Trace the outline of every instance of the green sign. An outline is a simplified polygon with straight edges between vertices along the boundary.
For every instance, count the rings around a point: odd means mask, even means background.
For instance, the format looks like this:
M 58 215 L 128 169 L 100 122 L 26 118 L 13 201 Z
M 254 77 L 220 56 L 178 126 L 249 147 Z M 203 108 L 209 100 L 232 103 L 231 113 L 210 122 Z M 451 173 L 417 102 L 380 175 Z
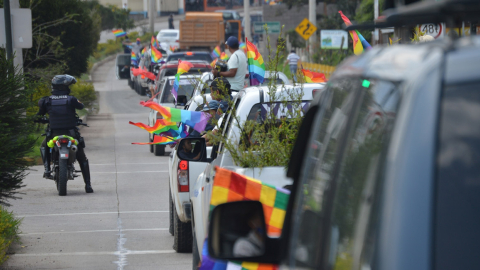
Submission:
M 275 21 L 273 22 L 254 22 L 253 27 L 254 25 L 254 34 L 261 34 L 265 33 L 264 25 L 266 24 L 268 28 L 268 33 L 273 34 L 279 34 L 281 29 L 281 27 L 280 22 Z

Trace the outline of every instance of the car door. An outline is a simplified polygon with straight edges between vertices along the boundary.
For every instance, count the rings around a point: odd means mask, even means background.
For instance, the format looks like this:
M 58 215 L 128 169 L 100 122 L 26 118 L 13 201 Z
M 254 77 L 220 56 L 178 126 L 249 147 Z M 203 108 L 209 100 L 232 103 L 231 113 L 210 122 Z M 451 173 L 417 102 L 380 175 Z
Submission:
M 386 155 L 400 98 L 400 94 L 394 83 L 386 81 L 366 80 L 360 78 L 348 79 L 354 90 L 342 99 L 341 89 L 336 98 L 334 92 L 329 108 L 324 108 L 322 120 L 316 123 L 321 126 L 314 135 L 312 148 L 309 152 L 309 166 L 305 171 L 306 175 L 301 192 L 295 218 L 299 221 L 293 230 L 289 262 L 291 266 L 307 269 L 371 269 L 373 262 L 383 175 L 385 167 Z M 355 102 L 347 106 L 349 96 L 354 98 Z M 334 108 L 336 103 L 343 100 L 342 106 Z

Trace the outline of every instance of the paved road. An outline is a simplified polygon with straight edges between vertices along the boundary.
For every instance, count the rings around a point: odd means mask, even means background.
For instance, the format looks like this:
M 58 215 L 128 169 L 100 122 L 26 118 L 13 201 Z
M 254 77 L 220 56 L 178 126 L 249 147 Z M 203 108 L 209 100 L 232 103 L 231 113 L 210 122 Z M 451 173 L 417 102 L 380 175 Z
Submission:
M 148 110 L 139 105 L 141 97 L 128 87 L 126 81 L 117 81 L 114 76 L 113 62 L 109 62 L 99 68 L 93 76 L 96 90 L 100 91 L 100 113 L 88 118 L 89 128 L 83 128 L 82 133 L 86 139 L 86 153 L 90 161 L 93 178 L 92 182 L 95 193 L 86 195 L 82 177 L 68 182 L 68 196 L 62 197 L 58 195 L 53 181 L 42 179 L 42 167 L 36 166 L 25 180 L 26 187 L 20 190 L 25 193 L 20 200 L 14 200 L 10 209 L 23 218 L 21 239 L 23 243 L 15 248 L 16 254 L 12 255 L 8 262 L 9 269 L 191 269 L 191 254 L 177 254 L 172 250 L 173 238 L 168 232 L 168 178 L 167 157 L 156 157 L 148 151 L 148 146 L 135 146 L 130 143 L 147 141 L 147 132 L 128 124 L 129 120 L 146 122 Z

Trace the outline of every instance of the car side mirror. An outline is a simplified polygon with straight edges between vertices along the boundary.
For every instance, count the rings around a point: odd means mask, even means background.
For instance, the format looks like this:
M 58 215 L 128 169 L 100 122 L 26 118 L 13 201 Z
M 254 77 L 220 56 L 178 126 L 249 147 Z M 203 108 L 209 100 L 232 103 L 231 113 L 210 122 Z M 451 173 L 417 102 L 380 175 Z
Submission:
M 191 161 L 206 161 L 206 143 L 204 138 L 185 138 L 180 141 L 177 147 L 176 153 L 178 158 L 182 160 Z
M 187 99 L 186 95 L 179 95 L 177 98 L 177 105 L 183 106 L 184 105 L 187 103 Z
M 239 201 L 217 205 L 212 212 L 209 226 L 208 249 L 209 256 L 216 259 L 229 260 L 254 260 L 265 254 L 267 239 L 265 219 L 262 204 L 257 201 Z

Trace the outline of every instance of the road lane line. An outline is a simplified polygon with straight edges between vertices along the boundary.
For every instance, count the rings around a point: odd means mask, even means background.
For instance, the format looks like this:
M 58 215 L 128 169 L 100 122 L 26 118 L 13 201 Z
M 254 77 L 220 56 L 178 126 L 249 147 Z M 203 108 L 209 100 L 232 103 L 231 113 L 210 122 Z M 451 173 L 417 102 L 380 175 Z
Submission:
M 16 216 L 20 218 L 33 217 L 40 217 L 59 216 L 65 216 L 84 215 L 89 215 L 108 214 L 117 214 L 117 216 L 119 212 L 92 212 L 88 213 L 71 213 L 53 214 L 49 214 L 29 215 L 22 215 Z M 120 214 L 126 214 L 145 213 L 167 213 L 170 211 L 122 211 L 124 212 L 120 212 Z
M 23 236 L 34 235 L 55 234 L 61 234 L 80 233 L 87 233 L 106 232 L 118 232 L 118 228 L 114 230 L 99 230 L 79 231 L 67 231 L 47 232 L 41 232 L 25 233 L 18 234 Z M 168 230 L 168 228 L 148 228 L 144 229 L 124 229 L 121 231 L 161 231 Z
M 166 173 L 169 171 L 167 170 L 165 171 L 139 171 L 121 172 L 91 172 L 91 174 L 120 174 L 125 173 L 123 174 L 138 173 Z M 43 174 L 28 174 L 32 176 L 37 176 L 42 175 L 43 177 Z
M 98 251 L 100 252 L 75 252 L 47 253 L 25 254 L 12 254 L 8 256 L 19 257 L 40 257 L 61 256 L 81 256 L 104 255 L 113 255 L 118 256 L 121 254 L 117 251 L 113 252 Z M 123 254 L 126 255 L 138 255 L 161 254 L 169 254 L 176 253 L 176 251 L 172 250 L 144 250 L 136 251 L 132 250 L 128 250 Z

